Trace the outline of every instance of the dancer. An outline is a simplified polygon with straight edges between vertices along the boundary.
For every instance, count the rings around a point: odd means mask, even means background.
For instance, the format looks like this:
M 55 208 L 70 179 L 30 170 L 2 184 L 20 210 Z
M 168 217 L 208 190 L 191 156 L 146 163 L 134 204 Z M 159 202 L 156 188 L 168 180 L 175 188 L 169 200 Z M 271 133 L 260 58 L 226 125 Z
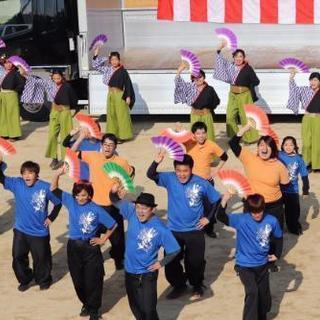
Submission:
M 73 185 L 72 195 L 58 189 L 59 178 L 66 172 L 65 165 L 56 171 L 53 177 L 51 189 L 61 200 L 63 205 L 68 209 L 69 215 L 69 238 L 67 246 L 68 265 L 75 290 L 79 299 L 83 305 L 81 309 L 80 316 L 90 316 L 90 320 L 100 320 L 99 311 L 102 301 L 104 270 L 103 259 L 100 246 L 104 244 L 117 227 L 116 223 L 108 213 L 92 201 L 93 193 L 92 184 L 82 181 Z M 100 224 L 104 225 L 108 230 L 103 236 L 99 237 L 95 236 Z
M 290 76 L 289 85 L 289 98 L 287 108 L 291 109 L 296 114 L 298 114 L 300 102 L 305 111 L 302 122 L 301 136 L 302 138 L 302 155 L 305 162 L 310 170 L 320 170 L 320 146 L 318 138 L 320 134 L 320 73 L 316 72 L 311 73 L 309 77 L 310 86 L 297 86 L 297 85 L 294 79 L 295 75 L 295 71 L 292 71 Z
M 194 122 L 191 129 L 194 139 L 188 141 L 184 144 L 186 148 L 186 152 L 193 158 L 194 162 L 194 166 L 192 172 L 197 175 L 207 180 L 214 186 L 214 178 L 217 174 L 219 170 L 223 167 L 228 159 L 227 153 L 218 145 L 214 142 L 207 139 L 207 125 L 203 122 Z M 216 222 L 215 215 L 213 215 L 208 225 L 204 229 L 207 235 L 212 238 L 216 238 L 216 234 L 214 231 L 214 225 Z M 218 166 L 214 167 L 213 162 L 216 157 L 219 157 L 220 159 Z M 209 203 L 208 204 L 206 200 L 205 208 L 206 212 L 210 211 L 211 207 Z
M 222 56 L 221 50 L 226 46 L 226 42 L 221 42 L 216 55 L 216 63 L 213 77 L 216 79 L 230 84 L 230 90 L 227 108 L 226 123 L 227 133 L 228 137 L 233 137 L 238 131 L 238 118 L 243 127 L 247 122 L 247 118 L 244 109 L 244 104 L 251 104 L 258 100 L 255 90 L 255 87 L 259 85 L 260 81 L 252 67 L 245 60 L 246 56 L 244 50 L 240 49 L 235 50 L 232 55 L 234 62 L 232 63 Z M 259 134 L 255 129 L 251 128 L 243 137 L 243 141 L 247 143 L 255 143 L 259 138 Z
M 10 58 L 4 58 L 4 73 L 0 79 L 0 136 L 3 137 L 8 138 L 12 141 L 18 140 L 22 134 L 20 120 L 20 111 L 19 100 L 18 96 L 23 90 L 25 82 L 25 78 L 19 73 L 18 68 L 16 68 L 10 60 Z
M 108 86 L 107 109 L 107 114 L 106 133 L 113 133 L 118 138 L 119 142 L 132 139 L 133 137 L 133 131 L 130 112 L 135 102 L 135 95 L 130 77 L 127 71 L 120 62 L 120 54 L 117 52 L 111 52 L 108 58 L 109 59 L 98 56 L 101 47 L 97 46 L 94 51 L 92 63 L 93 68 L 103 74 L 103 83 Z
M 299 221 L 300 213 L 299 189 L 298 180 L 299 173 L 303 182 L 303 195 L 306 196 L 309 194 L 309 185 L 308 172 L 304 162 L 302 158 L 298 153 L 298 146 L 295 138 L 291 136 L 288 136 L 283 139 L 281 147 L 281 151 L 279 153 L 279 160 L 282 161 L 289 171 L 290 183 L 288 187 L 283 187 L 282 190 L 283 197 L 285 210 L 285 218 L 287 227 L 289 232 L 298 235 L 302 234 L 302 229 L 301 225 Z
M 170 299 L 174 299 L 179 297 L 187 288 L 186 283 L 187 279 L 193 288 L 192 300 L 198 299 L 203 296 L 203 285 L 205 265 L 204 252 L 205 254 L 205 241 L 203 229 L 209 222 L 216 209 L 216 204 L 220 199 L 220 195 L 208 181 L 198 176 L 192 174 L 192 171 L 194 163 L 192 157 L 186 154 L 183 161 L 174 160 L 174 166 L 175 172 L 157 172 L 157 167 L 164 160 L 165 153 L 160 151 L 149 168 L 147 174 L 148 178 L 154 180 L 157 185 L 167 189 L 168 199 L 168 227 L 173 233 L 181 248 L 180 254 L 171 262 L 165 268 L 165 272 L 166 278 L 173 288 L 166 298 Z M 213 207 L 207 217 L 204 216 L 204 201 L 206 197 Z M 184 258 L 185 271 L 179 261 Z
M 185 82 L 181 76 L 181 73 L 188 68 L 187 64 L 183 61 L 182 61 L 177 71 L 177 74 L 175 78 L 175 82 L 174 103 L 185 103 L 192 107 L 190 118 L 191 125 L 196 122 L 200 121 L 205 123 L 207 127 L 207 135 L 209 140 L 214 141 L 215 139 L 214 127 L 212 114 L 214 113 L 214 109 L 220 104 L 220 100 L 216 92 L 212 86 L 209 86 L 205 80 L 205 73 L 201 69 L 198 77 L 191 75 L 191 82 Z
M 156 206 L 154 196 L 148 193 L 141 193 L 133 204 L 125 200 L 121 200 L 125 194 L 124 190 L 120 188 L 118 184 L 115 184 L 110 194 L 110 198 L 115 206 L 119 209 L 121 214 L 128 222 L 128 227 L 126 243 L 125 264 L 125 278 L 126 290 L 131 310 L 137 320 L 155 320 L 159 319 L 156 308 L 157 304 L 157 286 L 158 270 L 162 267 L 166 265 L 176 257 L 180 250 L 178 243 L 170 231 L 155 214 Z M 163 259 L 157 261 L 158 251 L 162 246 L 167 254 Z
M 269 279 L 268 263 L 273 263 L 280 258 L 282 251 L 282 231 L 277 220 L 273 216 L 269 214 L 265 207 L 264 197 L 259 194 L 249 195 L 246 201 L 247 212 L 242 213 L 226 214 L 225 210 L 227 203 L 231 196 L 228 192 L 223 197 L 218 210 L 217 218 L 224 224 L 233 228 L 237 231 L 236 246 L 236 262 L 235 269 L 240 278 L 245 290 L 245 301 L 242 320 L 267 320 L 267 314 L 271 308 L 271 297 Z M 271 238 L 273 236 L 274 248 L 274 254 L 269 254 Z
M 110 238 L 110 241 L 112 245 L 112 249 L 110 251 L 110 255 L 115 261 L 115 266 L 117 270 L 123 269 L 123 263 L 125 246 L 124 231 L 123 218 L 120 214 L 118 209 L 112 205 L 109 196 L 109 192 L 115 182 L 107 176 L 102 169 L 104 164 L 108 162 L 114 162 L 126 170 L 129 175 L 133 178 L 135 170 L 134 167 L 129 165 L 125 159 L 115 154 L 117 145 L 117 137 L 113 134 L 108 133 L 103 136 L 101 141 L 102 147 L 100 152 L 90 151 L 86 151 L 80 152 L 80 158 L 89 164 L 90 178 L 94 191 L 93 201 L 101 206 L 116 220 L 118 227 Z M 77 151 L 79 146 L 84 139 L 84 135 L 80 135 L 73 145 L 71 150 Z
M 21 177 L 8 177 L 3 174 L 3 165 L 0 166 L 0 183 L 3 184 L 5 190 L 11 191 L 14 195 L 16 208 L 15 211 L 15 221 L 13 229 L 13 238 L 12 253 L 13 259 L 12 266 L 16 277 L 19 283 L 18 290 L 22 292 L 28 289 L 33 279 L 40 288 L 40 290 L 45 290 L 49 288 L 52 282 L 51 272 L 52 268 L 52 259 L 50 241 L 49 227 L 56 218 L 61 208 L 59 199 L 50 192 L 50 187 L 49 183 L 39 179 L 40 166 L 36 163 L 31 161 L 27 161 L 22 164 L 20 169 Z M 54 207 L 48 216 L 48 205 L 49 201 L 53 203 Z M 30 268 L 28 255 L 30 251 L 33 262 L 33 269 Z M 0 155 L 0 162 L 2 165 L 2 158 Z

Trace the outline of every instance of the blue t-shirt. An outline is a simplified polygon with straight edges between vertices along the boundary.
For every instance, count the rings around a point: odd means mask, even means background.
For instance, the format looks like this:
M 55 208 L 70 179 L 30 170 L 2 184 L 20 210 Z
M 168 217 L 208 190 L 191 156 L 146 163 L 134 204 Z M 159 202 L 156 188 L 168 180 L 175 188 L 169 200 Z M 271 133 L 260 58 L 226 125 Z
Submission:
M 96 233 L 100 223 L 110 229 L 113 227 L 116 222 L 114 220 L 105 210 L 94 202 L 90 201 L 83 205 L 78 204 L 75 198 L 69 193 L 63 192 L 62 195 L 62 204 L 68 209 L 69 215 L 69 238 L 75 240 L 88 240 L 96 236 Z
M 170 254 L 180 250 L 180 247 L 170 230 L 166 227 L 158 217 L 154 216 L 149 220 L 143 223 L 138 220 L 134 204 L 127 201 L 120 201 L 118 207 L 122 216 L 128 221 L 128 228 L 126 238 L 125 261 L 125 270 L 130 273 L 139 274 L 150 272 L 148 268 L 157 261 L 159 248 L 163 247 L 166 253 Z
M 187 183 L 181 183 L 174 172 L 162 172 L 157 174 L 158 180 L 157 184 L 167 189 L 168 199 L 168 226 L 170 230 L 182 232 L 197 230 L 196 225 L 203 216 L 204 208 L 204 201 L 206 197 L 210 203 L 216 202 L 220 199 L 220 195 L 208 181 L 196 175 L 192 175 Z
M 306 167 L 305 163 L 301 156 L 297 154 L 292 155 L 288 155 L 288 154 L 280 150 L 278 158 L 287 168 L 289 173 L 290 183 L 288 187 L 283 187 L 281 188 L 282 192 L 287 193 L 299 193 L 298 176 L 300 175 L 302 177 L 308 176 L 308 171 Z
M 78 147 L 77 151 L 98 151 L 98 153 L 101 149 L 101 142 L 100 140 L 96 140 L 94 143 L 92 140 L 88 139 L 83 139 Z M 76 140 L 71 140 L 70 143 L 70 148 L 74 144 Z
M 229 226 L 235 228 L 237 232 L 236 247 L 236 264 L 245 267 L 254 267 L 263 265 L 268 262 L 268 256 L 270 245 L 270 238 L 272 234 L 276 238 L 282 238 L 282 231 L 276 218 L 269 214 L 265 214 L 262 220 L 258 222 L 253 219 L 250 213 L 237 213 L 235 214 L 228 214 L 229 220 Z
M 49 235 L 49 230 L 44 226 L 44 222 L 48 215 L 48 202 L 50 201 L 55 205 L 60 203 L 59 199 L 50 191 L 50 184 L 41 180 L 37 180 L 33 186 L 28 187 L 21 177 L 5 177 L 4 188 L 10 191 L 14 194 L 16 206 L 15 211 L 15 219 L 14 228 L 28 235 L 42 237 Z

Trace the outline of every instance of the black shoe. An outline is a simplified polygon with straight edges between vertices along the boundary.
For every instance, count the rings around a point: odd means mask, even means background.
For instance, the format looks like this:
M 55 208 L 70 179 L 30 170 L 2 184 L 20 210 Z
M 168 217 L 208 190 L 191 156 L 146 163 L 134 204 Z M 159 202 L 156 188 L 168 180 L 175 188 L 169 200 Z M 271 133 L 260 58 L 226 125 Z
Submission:
M 50 168 L 54 170 L 54 169 L 57 165 L 59 162 L 57 159 L 53 159 L 50 164 L 50 166 L 49 164 Z
M 59 162 L 58 160 L 55 166 L 52 166 L 52 170 L 56 170 L 60 168 L 64 165 L 64 161 L 60 160 Z
M 91 313 L 90 316 L 89 320 L 99 320 L 103 318 L 98 314 L 100 313 L 98 313 L 94 312 L 96 313 Z
M 278 266 L 277 265 L 273 265 L 269 268 L 270 272 L 279 272 L 280 270 Z
M 183 295 L 187 289 L 188 288 L 187 285 L 184 285 L 180 287 L 173 287 L 173 289 L 168 293 L 170 294 L 167 294 L 166 298 L 170 300 L 179 298 L 179 297 Z
M 116 270 L 123 270 L 124 268 L 123 262 L 121 261 L 115 261 L 115 266 Z
M 79 316 L 82 317 L 86 317 L 90 315 L 90 314 L 86 307 L 84 306 L 82 306 Z
M 21 292 L 24 292 L 30 288 L 30 283 L 26 284 L 21 284 L 18 286 L 18 290 Z
M 213 231 L 207 231 L 206 234 L 208 237 L 213 238 L 217 238 L 217 234 L 212 230 Z
M 41 291 L 48 290 L 50 288 L 51 284 L 52 283 L 48 283 L 46 284 L 40 285 L 40 287 L 39 287 Z

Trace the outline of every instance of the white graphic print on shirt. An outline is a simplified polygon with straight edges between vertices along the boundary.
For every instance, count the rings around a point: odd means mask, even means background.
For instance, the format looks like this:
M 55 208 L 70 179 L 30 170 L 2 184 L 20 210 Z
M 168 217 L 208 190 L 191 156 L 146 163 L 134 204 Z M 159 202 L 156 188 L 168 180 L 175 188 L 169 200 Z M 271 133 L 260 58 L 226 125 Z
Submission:
M 259 243 L 259 245 L 263 248 L 267 247 L 269 243 L 270 234 L 272 230 L 272 228 L 270 224 L 266 224 L 264 227 L 260 228 L 257 232 L 256 238 Z
M 147 252 L 152 248 L 152 241 L 157 234 L 157 231 L 153 228 L 143 228 L 140 232 L 137 237 L 138 243 L 138 249 Z
M 40 190 L 33 193 L 31 202 L 34 210 L 36 211 L 34 212 L 44 212 L 46 207 L 46 190 L 44 189 L 40 189 Z
M 187 187 L 185 194 L 189 202 L 189 206 L 192 207 L 198 205 L 201 200 L 201 187 L 200 185 L 195 183 L 191 187 Z
M 95 227 L 93 224 L 94 221 L 96 217 L 94 213 L 90 211 L 87 213 L 82 213 L 80 216 L 79 220 L 79 224 L 81 227 L 82 234 L 83 233 L 90 233 L 94 231 Z
M 298 162 L 294 162 L 289 164 L 288 164 L 287 168 L 289 173 L 289 178 L 291 182 L 296 180 L 298 177 L 298 169 L 299 165 Z

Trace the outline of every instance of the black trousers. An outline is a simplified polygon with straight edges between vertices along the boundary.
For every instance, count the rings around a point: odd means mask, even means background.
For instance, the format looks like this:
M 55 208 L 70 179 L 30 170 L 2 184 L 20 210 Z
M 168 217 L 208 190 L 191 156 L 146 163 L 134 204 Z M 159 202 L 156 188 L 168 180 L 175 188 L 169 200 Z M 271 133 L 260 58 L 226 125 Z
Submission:
M 110 254 L 111 258 L 115 260 L 117 262 L 123 262 L 124 258 L 125 246 L 125 242 L 124 223 L 123 218 L 119 212 L 119 211 L 115 206 L 111 205 L 112 206 L 102 206 L 110 215 L 116 222 L 117 223 L 117 227 L 112 234 L 109 239 L 111 243 L 112 248 L 111 246 Z M 100 234 L 106 232 L 106 227 L 102 226 L 101 225 L 98 231 Z
M 136 319 L 137 320 L 157 320 L 159 319 L 156 308 L 157 304 L 157 287 L 158 271 L 141 274 L 137 274 L 125 273 L 125 284 L 130 308 Z
M 204 274 L 205 266 L 206 262 L 204 258 L 205 250 L 205 243 L 204 232 L 200 230 L 194 230 L 196 231 L 180 232 L 172 231 L 174 236 L 179 244 L 181 248 L 180 253 L 169 263 L 165 267 L 165 275 L 168 282 L 174 287 L 181 287 L 185 285 L 187 280 L 189 281 L 190 285 L 197 287 L 197 286 L 201 286 L 204 279 Z M 184 258 L 184 271 L 180 261 Z
M 302 230 L 302 229 L 301 225 L 299 221 L 300 215 L 300 209 L 299 194 L 295 193 L 284 193 L 283 196 L 285 211 L 285 218 L 287 227 L 289 232 L 295 234 L 300 234 Z
M 20 284 L 25 285 L 29 283 L 34 278 L 36 283 L 41 286 L 51 285 L 52 279 L 51 275 L 52 265 L 52 257 L 50 243 L 50 236 L 41 237 L 31 236 L 15 229 L 14 230 L 12 253 L 13 261 L 12 266 L 17 279 Z M 29 265 L 29 259 L 28 257 L 30 251 L 33 261 L 33 271 Z
M 245 301 L 242 320 L 267 320 L 267 314 L 271 308 L 271 296 L 269 282 L 269 278 L 268 265 L 265 265 L 257 267 L 243 267 L 236 265 L 235 268 L 245 289 Z
M 282 198 L 274 202 L 268 203 L 266 203 L 265 212 L 270 214 L 277 218 L 278 221 L 282 230 L 283 230 L 284 224 L 284 207 L 283 200 Z
M 69 239 L 67 246 L 68 265 L 75 290 L 79 299 L 87 310 L 91 313 L 97 313 L 101 305 L 102 300 L 103 284 L 104 271 L 103 258 L 101 253 L 100 246 L 94 246 L 90 245 L 89 241 L 81 240 L 73 240 Z

